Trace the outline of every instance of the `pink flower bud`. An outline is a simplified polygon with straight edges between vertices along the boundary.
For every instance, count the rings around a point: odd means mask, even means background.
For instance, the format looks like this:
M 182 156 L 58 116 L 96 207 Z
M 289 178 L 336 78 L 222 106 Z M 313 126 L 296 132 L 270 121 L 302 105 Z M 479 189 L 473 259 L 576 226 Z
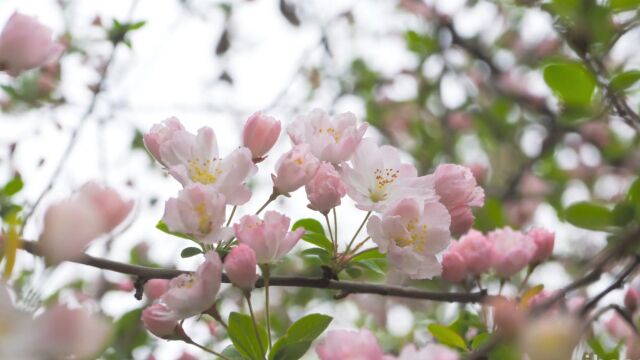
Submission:
M 280 134 L 281 128 L 281 122 L 272 117 L 264 115 L 260 112 L 255 112 L 246 122 L 243 131 L 243 142 L 244 146 L 250 149 L 254 160 L 262 158 L 275 144 Z
M 347 189 L 345 184 L 342 180 L 339 173 L 335 170 L 334 166 L 329 163 L 322 163 L 315 175 L 307 184 L 305 188 L 310 203 L 307 207 L 321 212 L 326 213 L 333 208 L 340 205 L 342 197 L 346 195 Z
M 154 301 L 159 298 L 165 293 L 166 293 L 169 288 L 169 280 L 163 279 L 150 279 L 145 283 L 144 288 L 144 292 L 150 301 Z
M 309 151 L 309 145 L 305 144 L 301 144 L 295 146 L 288 152 L 281 156 L 276 165 L 276 174 L 272 176 L 274 187 L 280 194 L 288 194 L 307 184 L 314 176 L 320 164 L 319 160 L 312 155 Z
M 492 265 L 498 276 L 502 278 L 508 278 L 525 268 L 530 261 L 537 248 L 531 239 L 520 232 L 507 227 L 506 228 L 498 229 L 489 233 L 487 237 L 493 244 L 492 261 Z
M 248 246 L 244 244 L 240 244 L 232 249 L 225 259 L 224 268 L 229 278 L 234 285 L 244 290 L 249 291 L 253 289 L 257 278 L 256 265 L 257 265 L 255 252 Z
M 299 228 L 292 232 L 288 232 L 290 221 L 288 217 L 274 211 L 267 211 L 264 216 L 264 221 L 254 215 L 246 215 L 242 217 L 238 223 L 234 225 L 235 234 L 239 242 L 247 245 L 253 249 L 258 263 L 261 264 L 271 263 L 279 260 L 290 251 L 304 234 L 304 228 Z
M 185 129 L 177 117 L 171 117 L 161 122 L 163 123 L 153 125 L 149 133 L 145 134 L 142 138 L 147 149 L 153 156 L 156 160 L 163 164 L 164 164 L 161 154 L 161 145 L 171 140 L 175 133 L 182 131 L 185 131 Z
M 38 67 L 55 60 L 63 53 L 64 46 L 52 40 L 52 33 L 50 29 L 40 23 L 33 17 L 14 12 L 7 22 L 0 36 L 0 71 L 4 70 L 12 76 L 16 76 L 23 71 Z
M 123 200 L 117 192 L 111 188 L 102 186 L 94 182 L 89 182 L 81 187 L 78 194 L 80 198 L 84 197 L 93 203 L 96 208 L 100 213 L 105 224 L 104 232 L 110 232 L 127 217 L 133 207 L 134 203 L 132 200 L 127 201 Z
M 627 291 L 624 298 L 624 302 L 625 306 L 629 311 L 631 313 L 635 312 L 640 304 L 640 293 L 635 288 L 631 287 Z
M 315 348 L 317 354 L 320 360 L 343 360 L 347 359 L 378 360 L 383 360 L 383 353 L 382 349 L 374 335 L 369 330 L 363 329 L 361 330 L 333 330 L 329 331 L 324 339 Z
M 142 313 L 142 320 L 145 328 L 156 336 L 163 338 L 169 338 L 175 334 L 175 330 L 179 319 L 174 312 L 173 312 L 165 305 L 161 303 L 156 303 L 146 308 Z
M 467 270 L 464 259 L 459 253 L 456 249 L 455 243 L 444 253 L 442 261 L 442 276 L 446 281 L 456 283 L 464 280 L 467 276 Z
M 534 263 L 538 263 L 543 261 L 547 259 L 552 254 L 554 246 L 555 238 L 555 234 L 552 232 L 542 228 L 535 228 L 528 231 L 527 235 L 532 239 L 536 247 L 536 250 L 531 261 Z
M 467 234 L 460 238 L 460 241 L 457 250 L 464 259 L 468 271 L 475 275 L 480 275 L 487 272 L 491 266 L 491 260 L 493 249 L 493 244 L 481 233 L 472 229 Z
M 134 283 L 129 279 L 122 281 L 117 284 L 117 289 L 124 292 L 129 292 L 134 290 L 135 288 Z
M 475 178 L 471 171 L 466 167 L 453 164 L 444 164 L 437 167 L 435 173 L 435 187 L 437 195 L 440 197 L 440 202 L 446 206 L 451 215 L 451 231 L 454 236 L 467 232 L 473 223 L 474 217 L 471 211 L 470 207 L 479 207 L 484 205 L 484 190 L 478 186 Z

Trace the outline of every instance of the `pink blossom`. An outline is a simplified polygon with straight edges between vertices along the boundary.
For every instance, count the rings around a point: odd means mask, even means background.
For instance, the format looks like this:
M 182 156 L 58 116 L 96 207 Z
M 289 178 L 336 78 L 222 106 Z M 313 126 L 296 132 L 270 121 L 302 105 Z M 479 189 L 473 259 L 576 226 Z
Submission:
M 264 216 L 264 220 L 254 215 L 246 215 L 242 217 L 238 223 L 234 225 L 235 234 L 239 242 L 247 245 L 254 250 L 258 264 L 265 264 L 274 262 L 279 260 L 290 251 L 304 234 L 304 229 L 300 228 L 288 233 L 290 223 L 290 219 L 286 216 L 274 211 L 267 211 Z
M 475 230 L 470 230 L 468 233 L 461 237 L 458 245 L 456 249 L 461 256 L 463 257 L 468 271 L 475 275 L 480 275 L 487 272 L 491 266 L 492 262 L 493 244 L 481 233 Z
M 257 278 L 256 266 L 257 264 L 256 255 L 252 248 L 244 244 L 240 244 L 232 249 L 230 253 L 226 256 L 224 263 L 224 268 L 229 278 L 234 285 L 244 290 L 249 291 L 253 289 Z
M 516 302 L 503 297 L 495 297 L 490 302 L 490 304 L 493 308 L 494 318 L 494 322 L 500 330 L 507 334 L 512 334 L 518 331 L 526 321 L 525 313 L 519 309 Z
M 625 306 L 629 311 L 631 313 L 635 312 L 640 304 L 640 294 L 638 290 L 632 287 L 630 287 L 626 292 L 625 294 L 624 301 Z
M 348 160 L 357 148 L 367 128 L 366 122 L 358 126 L 356 118 L 353 113 L 344 113 L 331 117 L 325 112 L 315 108 L 309 115 L 297 118 L 293 123 L 288 126 L 287 132 L 294 144 L 309 144 L 311 153 L 317 158 L 334 164 L 338 164 Z
M 605 328 L 608 333 L 617 340 L 625 339 L 634 336 L 634 331 L 633 329 L 624 318 L 617 313 L 614 312 L 612 316 L 605 322 Z
M 93 204 L 100 213 L 105 225 L 104 232 L 109 232 L 112 230 L 126 218 L 133 208 L 134 203 L 132 200 L 126 201 L 120 197 L 120 196 L 114 189 L 100 185 L 94 182 L 88 182 L 80 188 L 78 194 L 79 198 L 85 198 L 93 203 Z
M 159 298 L 169 289 L 169 285 L 170 281 L 165 279 L 150 279 L 145 283 L 144 288 L 144 292 L 149 299 L 153 301 Z
M 417 177 L 417 169 L 413 165 L 402 163 L 397 149 L 387 145 L 379 147 L 372 139 L 364 138 L 360 144 L 351 160 L 351 166 L 345 165 L 341 167 L 341 173 L 347 186 L 347 194 L 355 201 L 358 208 L 367 211 L 384 211 L 385 207 L 406 197 L 428 201 L 437 201 L 434 185 L 434 176 L 428 176 Z
M 455 283 L 464 280 L 467 276 L 468 273 L 464 258 L 458 251 L 458 243 L 455 243 L 447 249 L 444 254 L 442 260 L 442 276 L 446 281 Z
M 451 214 L 452 222 L 451 227 L 451 231 L 453 235 L 463 234 L 469 230 L 474 220 L 470 207 L 480 207 L 484 205 L 484 190 L 477 185 L 476 179 L 469 168 L 463 166 L 452 164 L 442 164 L 436 168 L 435 175 L 435 189 L 437 194 L 440 198 L 440 202 L 444 204 Z
M 230 228 L 222 227 L 226 218 L 226 205 L 225 196 L 217 192 L 215 188 L 209 185 L 195 184 L 190 184 L 178 193 L 178 197 L 168 199 L 165 205 L 165 209 L 163 220 L 171 231 L 183 233 L 194 236 L 195 238 L 204 243 L 215 243 L 229 238 L 233 235 Z
M 305 188 L 309 202 L 308 207 L 326 214 L 327 212 L 341 203 L 341 198 L 346 195 L 346 186 L 342 180 L 339 173 L 335 170 L 334 166 L 329 163 L 322 163 L 315 175 L 307 184 Z
M 178 325 L 179 318 L 175 312 L 168 308 L 165 304 L 159 303 L 155 303 L 145 309 L 142 313 L 142 320 L 145 328 L 156 336 L 163 338 L 170 338 L 175 334 L 175 330 Z
M 150 131 L 142 137 L 147 150 L 154 156 L 154 158 L 164 165 L 160 151 L 161 145 L 169 141 L 177 131 L 185 131 L 185 129 L 177 117 L 170 117 L 161 123 L 153 125 Z
M 487 237 L 493 244 L 492 265 L 498 276 L 504 278 L 508 278 L 525 268 L 531 260 L 536 250 L 536 246 L 531 239 L 520 232 L 507 227 L 495 230 L 489 233 Z
M 199 314 L 209 309 L 215 302 L 215 298 L 220 286 L 222 270 L 222 264 L 218 255 L 215 251 L 210 251 L 205 254 L 205 262 L 199 266 L 196 272 L 191 274 L 184 274 L 172 279 L 168 290 L 160 299 L 171 311 L 175 312 L 177 317 L 182 319 Z
M 255 112 L 246 122 L 243 131 L 243 145 L 250 149 L 254 161 L 263 158 L 268 151 L 274 146 L 281 132 L 281 122 L 272 117 L 264 115 L 260 112 Z
M 458 353 L 445 346 L 437 344 L 430 344 L 418 350 L 414 344 L 404 346 L 398 357 L 391 358 L 397 360 L 457 360 L 460 358 Z
M 46 358 L 93 358 L 107 345 L 111 332 L 111 326 L 105 319 L 91 315 L 83 309 L 71 309 L 62 305 L 57 305 L 48 309 L 34 320 L 36 324 L 39 341 L 33 345 L 38 347 L 43 357 L 46 353 Z
M 198 183 L 211 186 L 217 191 L 224 195 L 227 203 L 234 205 L 241 205 L 247 202 L 251 196 L 251 192 L 245 184 L 246 180 L 256 172 L 257 168 L 252 160 L 251 151 L 245 147 L 238 148 L 222 159 L 219 155 L 216 136 L 212 128 L 206 127 L 200 128 L 196 136 L 183 129 L 177 119 L 169 119 L 162 125 L 156 125 L 147 136 L 146 145 L 152 153 L 157 152 L 159 156 L 154 155 L 168 169 L 170 174 L 184 186 L 194 183 Z
M 367 225 L 368 234 L 378 246 L 381 253 L 387 253 L 390 264 L 398 270 L 414 279 L 430 278 L 441 274 L 442 269 L 436 255 L 446 249 L 450 241 L 450 217 L 444 206 L 439 203 L 423 203 L 412 198 L 406 198 L 392 205 L 383 213 L 381 218 L 377 216 L 372 216 Z
M 363 329 L 361 330 L 334 330 L 328 331 L 326 337 L 314 348 L 320 360 L 383 360 L 383 351 L 374 335 L 369 330 Z
M 50 29 L 40 23 L 33 17 L 14 12 L 7 22 L 0 36 L 0 71 L 4 70 L 12 76 L 16 76 L 23 71 L 35 68 L 56 60 L 64 51 L 64 47 L 59 43 L 52 40 L 52 33 Z
M 307 184 L 314 176 L 320 165 L 320 161 L 309 152 L 309 145 L 305 144 L 301 144 L 295 146 L 289 151 L 280 157 L 276 165 L 276 174 L 272 176 L 274 187 L 280 194 L 288 194 Z
M 564 314 L 547 314 L 546 316 L 540 317 L 527 322 L 524 328 L 521 341 L 524 352 L 528 355 L 530 360 L 563 360 L 570 359 L 574 349 L 580 339 L 581 331 L 581 325 L 579 321 L 572 316 Z
M 46 210 L 43 229 L 39 241 L 48 264 L 55 264 L 64 261 L 77 259 L 82 256 L 86 247 L 91 241 L 104 234 L 109 232 L 127 216 L 133 205 L 133 201 L 125 201 L 112 189 L 90 182 L 81 187 L 79 191 L 69 199 L 53 204 Z
M 541 228 L 535 228 L 528 231 L 527 234 L 531 239 L 535 245 L 536 249 L 534 254 L 531 260 L 533 264 L 534 263 L 538 263 L 543 261 L 550 257 L 553 251 L 555 239 L 555 234 L 548 230 Z

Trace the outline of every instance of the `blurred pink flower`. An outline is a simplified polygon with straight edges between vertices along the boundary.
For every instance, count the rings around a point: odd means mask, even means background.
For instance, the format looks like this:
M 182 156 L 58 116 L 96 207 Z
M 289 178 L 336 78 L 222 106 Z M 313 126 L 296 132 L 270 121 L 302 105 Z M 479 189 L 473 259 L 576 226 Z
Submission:
M 169 288 L 170 280 L 164 279 L 150 279 L 145 283 L 144 288 L 144 292 L 148 298 L 152 301 L 154 301 L 162 296 Z
M 310 203 L 308 207 L 326 214 L 327 212 L 341 203 L 341 198 L 345 196 L 347 191 L 346 186 L 332 164 L 328 163 L 322 163 L 315 175 L 306 185 L 305 189 Z
M 225 196 L 217 192 L 215 188 L 209 185 L 195 184 L 190 184 L 180 191 L 177 198 L 171 198 L 166 201 L 163 220 L 171 231 L 188 234 L 193 236 L 198 240 L 204 243 L 215 243 L 230 238 L 233 234 L 230 228 L 222 227 L 226 218 L 226 205 Z
M 633 287 L 629 287 L 626 292 L 625 294 L 624 301 L 625 306 L 629 311 L 630 313 L 634 313 L 638 308 L 640 305 L 640 291 Z
M 383 351 L 374 335 L 369 330 L 363 329 L 361 330 L 332 330 L 327 332 L 325 339 L 315 346 L 315 350 L 320 360 L 383 360 Z
M 382 217 L 372 216 L 368 222 L 367 227 L 368 233 L 371 238 L 378 245 L 380 253 L 388 253 L 388 258 L 391 265 L 401 272 L 414 279 L 430 278 L 441 274 L 442 269 L 436 255 L 446 249 L 450 241 L 449 227 L 450 223 L 450 217 L 445 207 L 439 203 L 426 203 L 410 198 L 406 198 L 388 207 L 382 215 Z
M 238 223 L 234 225 L 235 234 L 239 242 L 247 245 L 254 250 L 258 264 L 265 264 L 274 262 L 279 260 L 291 250 L 296 244 L 304 233 L 304 228 L 299 228 L 292 232 L 288 232 L 290 221 L 288 217 L 274 211 L 267 211 L 264 216 L 264 220 L 254 215 L 246 215 L 242 217 Z
M 530 360 L 565 360 L 570 359 L 574 349 L 580 339 L 581 331 L 581 324 L 575 317 L 565 314 L 549 314 L 526 322 L 523 328 L 521 342 L 524 352 L 528 355 Z
M 220 286 L 222 270 L 222 264 L 218 255 L 215 251 L 210 251 L 205 254 L 205 262 L 200 265 L 195 273 L 191 274 L 184 274 L 172 279 L 167 292 L 161 296 L 160 301 L 163 303 L 181 319 L 187 318 L 201 313 L 209 309 L 215 302 L 215 298 Z
M 474 219 L 470 207 L 480 207 L 484 205 L 484 190 L 477 185 L 476 179 L 469 168 L 454 164 L 442 164 L 437 167 L 435 171 L 435 189 L 437 194 L 440 198 L 440 202 L 446 206 L 451 215 L 451 231 L 454 236 L 462 234 L 468 231 L 472 226 Z
M 508 227 L 497 229 L 489 233 L 487 237 L 493 244 L 492 263 L 492 267 L 501 278 L 509 278 L 523 269 L 529 264 L 536 250 L 536 247 L 532 240 L 519 231 L 515 231 Z
M 496 297 L 489 301 L 489 306 L 493 307 L 493 312 L 494 322 L 498 327 L 502 331 L 506 334 L 514 334 L 525 324 L 526 320 L 525 313 L 519 309 L 517 303 L 504 297 Z
M 372 139 L 364 138 L 360 144 L 351 160 L 351 165 L 345 165 L 341 167 L 341 173 L 347 186 L 347 194 L 355 201 L 358 208 L 367 211 L 383 211 L 386 206 L 408 196 L 425 201 L 437 201 L 435 192 L 433 176 L 426 176 L 418 177 L 416 169 L 413 165 L 402 163 L 397 149 L 387 145 L 379 147 Z
M 629 325 L 625 319 L 617 313 L 613 313 L 613 314 L 605 323 L 605 328 L 608 333 L 617 340 L 625 339 L 633 336 L 634 332 L 633 328 Z
M 459 354 L 455 351 L 445 346 L 437 344 L 429 344 L 418 350 L 414 344 L 404 346 L 398 357 L 386 357 L 390 360 L 456 360 L 460 359 Z
M 257 264 L 256 255 L 252 248 L 244 244 L 239 244 L 238 246 L 234 247 L 226 257 L 224 263 L 224 269 L 229 278 L 234 285 L 246 291 L 249 291 L 253 289 L 258 276 L 257 277 L 256 266 Z
M 281 132 L 281 122 L 272 117 L 259 112 L 252 114 L 246 122 L 242 133 L 244 146 L 250 149 L 254 161 L 259 160 L 264 157 L 269 150 L 274 146 Z
M 627 337 L 627 340 L 625 344 L 627 348 L 626 351 L 626 359 L 631 360 L 640 360 L 640 335 L 635 334 L 632 336 Z
M 538 263 L 543 261 L 550 257 L 553 251 L 555 240 L 555 234 L 547 229 L 541 228 L 534 228 L 527 231 L 527 236 L 531 238 L 531 239 L 535 245 L 536 249 L 531 260 L 532 263 Z
M 180 319 L 175 312 L 168 308 L 165 304 L 160 303 L 156 303 L 144 309 L 142 313 L 142 321 L 146 329 L 155 335 L 161 338 L 171 338 L 175 333 L 175 329 Z
M 95 182 L 88 182 L 79 189 L 78 196 L 80 199 L 85 198 L 91 202 L 100 213 L 105 224 L 105 228 L 104 232 L 110 232 L 126 218 L 131 211 L 134 204 L 133 200 L 125 201 L 114 189 L 100 185 Z
M 460 238 L 459 244 L 456 249 L 461 256 L 463 257 L 468 271 L 475 275 L 479 275 L 487 272 L 491 266 L 492 262 L 493 244 L 481 233 L 475 230 L 470 230 L 469 232 Z
M 277 174 L 272 174 L 272 178 L 275 189 L 281 194 L 287 194 L 296 190 L 301 187 L 306 185 L 315 175 L 320 165 L 320 161 L 309 152 L 309 145 L 305 144 L 295 146 L 290 150 L 282 155 L 277 162 L 275 170 Z
M 345 113 L 330 117 L 325 111 L 318 109 L 314 109 L 309 115 L 300 117 L 288 126 L 287 132 L 294 144 L 309 144 L 311 153 L 319 160 L 337 164 L 348 160 L 357 148 L 367 128 L 366 122 L 358 126 L 356 118 L 352 113 Z
M 12 76 L 17 76 L 23 71 L 35 68 L 56 60 L 61 55 L 64 50 L 64 46 L 52 39 L 52 33 L 50 29 L 40 23 L 33 17 L 14 12 L 7 22 L 0 36 L 0 71 L 5 71 Z

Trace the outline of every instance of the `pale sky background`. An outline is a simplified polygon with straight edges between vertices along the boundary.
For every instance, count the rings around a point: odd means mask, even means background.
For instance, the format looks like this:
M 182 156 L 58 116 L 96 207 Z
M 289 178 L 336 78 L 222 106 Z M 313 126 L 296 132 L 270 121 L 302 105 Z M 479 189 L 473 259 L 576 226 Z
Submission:
M 410 28 L 423 26 L 417 18 L 397 11 L 394 1 L 335 1 L 321 0 L 297 1 L 303 25 L 296 28 L 285 21 L 279 11 L 277 0 L 239 1 L 229 22 L 232 35 L 231 50 L 221 59 L 213 51 L 224 25 L 224 17 L 214 1 L 190 1 L 190 12 L 175 0 L 139 0 L 133 12 L 133 20 L 147 20 L 147 25 L 132 35 L 133 49 L 120 48 L 94 116 L 89 120 L 53 191 L 48 195 L 25 233 L 27 239 L 37 238 L 46 204 L 62 199 L 87 180 L 96 179 L 115 187 L 137 202 L 133 225 L 115 241 L 109 258 L 125 261 L 132 245 L 144 239 L 150 246 L 150 256 L 158 262 L 192 270 L 200 261 L 179 259 L 179 250 L 188 245 L 186 241 L 165 235 L 153 227 L 162 215 L 164 201 L 178 192 L 180 185 L 151 167 L 147 156 L 141 151 L 129 152 L 134 129 L 144 130 L 170 116 L 177 116 L 193 132 L 203 125 L 213 126 L 223 155 L 240 145 L 240 130 L 245 119 L 255 111 L 265 109 L 286 124 L 317 106 L 333 112 L 352 111 L 362 120 L 365 106 L 358 98 L 347 97 L 332 105 L 337 87 L 329 81 L 323 85 L 311 103 L 305 102 L 306 81 L 297 74 L 300 64 L 319 64 L 338 76 L 346 70 L 355 56 L 362 56 L 377 70 L 391 74 L 417 61 L 406 50 L 401 33 Z M 57 163 L 91 96 L 86 86 L 97 80 L 96 72 L 77 55 L 64 57 L 62 92 L 69 103 L 52 111 L 46 108 L 18 114 L 0 114 L 0 180 L 5 181 L 11 175 L 6 161 L 8 144 L 17 140 L 16 166 L 25 179 L 26 187 L 19 197 L 32 202 L 44 187 Z M 34 16 L 60 34 L 66 22 L 81 44 L 89 44 L 91 53 L 109 54 L 110 46 L 93 41 L 103 35 L 89 23 L 99 14 L 106 25 L 114 18 L 124 20 L 129 12 L 132 0 L 75 0 L 65 20 L 52 0 L 0 0 L 0 27 L 15 10 Z M 498 21 L 496 6 L 483 0 L 470 9 L 458 14 L 463 0 L 434 1 L 440 11 L 454 15 L 456 29 L 465 37 L 482 33 L 482 39 L 490 43 L 505 25 Z M 549 206 L 541 206 L 535 221 L 554 229 L 558 235 L 558 252 L 574 252 L 576 242 L 584 243 L 585 238 L 599 239 L 593 249 L 579 251 L 592 252 L 602 245 L 603 235 L 584 232 L 558 222 Z M 270 193 L 270 174 L 277 157 L 290 146 L 287 136 L 282 136 L 272 156 L 260 166 L 253 199 L 235 217 L 255 211 Z M 34 284 L 46 295 L 73 275 L 89 279 L 95 278 L 97 270 L 77 265 L 64 265 L 55 271 L 44 273 L 40 264 Z M 525 14 L 522 30 L 523 41 L 533 43 L 553 34 L 550 17 L 538 10 Z M 295 219 L 319 216 L 307 209 L 304 190 L 270 208 L 277 208 Z M 350 237 L 363 215 L 347 199 L 339 210 L 342 238 Z M 354 302 L 343 301 L 334 306 L 319 303 L 316 310 L 338 315 L 333 326 L 348 327 L 353 319 Z M 104 309 L 111 315 L 117 315 L 140 305 L 129 293 L 107 295 L 103 302 Z M 452 77 L 443 83 L 444 104 L 453 107 L 463 102 L 468 90 L 462 82 Z M 557 264 L 549 264 L 545 270 L 534 273 L 552 289 L 561 286 L 569 280 Z M 638 64 L 637 31 L 623 39 L 614 52 L 617 59 L 631 58 Z M 392 333 L 401 334 L 411 328 L 411 315 L 402 304 L 391 309 L 396 320 Z M 396 99 L 414 97 L 415 89 L 411 80 L 397 82 L 389 91 L 389 97 Z M 175 359 L 183 347 L 175 343 L 159 342 L 162 351 L 156 353 L 157 360 Z M 538 73 L 527 76 L 531 92 L 545 96 L 550 94 Z M 326 59 L 320 47 L 320 26 L 326 27 L 334 56 Z M 589 194 L 579 181 L 568 192 L 566 203 L 584 199 Z M 605 179 L 601 191 L 615 193 L 627 186 L 615 179 Z M 337 15 L 352 10 L 357 25 L 355 31 L 342 19 L 333 21 Z M 523 135 L 523 146 L 536 148 L 541 140 L 538 134 Z M 216 79 L 226 69 L 235 81 L 233 87 Z M 36 265 L 32 256 L 21 254 L 20 265 L 28 268 Z M 89 251 L 99 256 L 104 253 L 104 240 L 99 240 Z M 513 61 L 506 53 L 496 59 L 507 66 Z M 425 72 L 438 71 L 442 64 L 434 60 Z M 147 199 L 158 196 L 159 204 L 150 208 Z M 568 162 L 575 161 L 576 153 L 562 153 Z M 609 283 L 606 278 L 592 287 L 594 291 Z M 206 329 L 199 327 L 195 338 L 206 336 Z M 9 77 L 0 74 L 0 84 L 11 82 Z M 451 52 L 445 61 L 456 61 L 457 53 Z M 107 273 L 109 279 L 126 279 L 113 273 Z M 624 134 L 625 127 L 617 122 L 614 127 Z M 36 167 L 41 157 L 47 160 L 44 166 Z M 379 137 L 372 128 L 367 136 Z M 189 347 L 189 353 L 199 354 L 197 350 Z M 130 179 L 134 187 L 123 186 Z M 273 106 L 284 90 L 282 100 Z

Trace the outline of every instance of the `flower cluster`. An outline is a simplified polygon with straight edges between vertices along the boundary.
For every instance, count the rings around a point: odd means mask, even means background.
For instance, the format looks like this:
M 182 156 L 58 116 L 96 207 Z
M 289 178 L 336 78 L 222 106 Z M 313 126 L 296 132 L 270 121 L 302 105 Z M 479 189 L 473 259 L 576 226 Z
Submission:
M 499 278 L 508 279 L 530 265 L 534 266 L 548 258 L 552 253 L 555 241 L 555 235 L 546 229 L 538 228 L 531 229 L 525 233 L 507 227 L 489 232 L 486 236 L 476 230 L 471 230 L 457 241 L 452 243 L 443 256 L 443 278 L 451 282 L 462 282 L 469 276 L 478 277 L 492 269 Z

